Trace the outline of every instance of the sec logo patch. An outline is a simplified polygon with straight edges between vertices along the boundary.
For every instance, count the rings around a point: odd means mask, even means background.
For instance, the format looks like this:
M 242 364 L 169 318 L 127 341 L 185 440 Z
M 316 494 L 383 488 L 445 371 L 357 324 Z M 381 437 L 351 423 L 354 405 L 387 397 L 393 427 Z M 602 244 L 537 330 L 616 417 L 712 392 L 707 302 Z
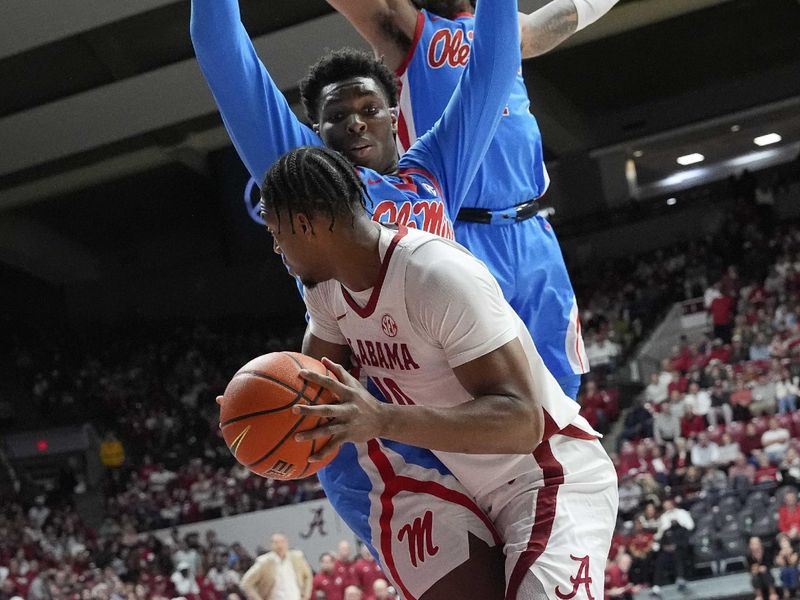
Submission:
M 383 332 L 389 337 L 394 337 L 397 335 L 398 329 L 397 325 L 393 318 L 389 314 L 385 314 L 382 316 L 381 323 Z

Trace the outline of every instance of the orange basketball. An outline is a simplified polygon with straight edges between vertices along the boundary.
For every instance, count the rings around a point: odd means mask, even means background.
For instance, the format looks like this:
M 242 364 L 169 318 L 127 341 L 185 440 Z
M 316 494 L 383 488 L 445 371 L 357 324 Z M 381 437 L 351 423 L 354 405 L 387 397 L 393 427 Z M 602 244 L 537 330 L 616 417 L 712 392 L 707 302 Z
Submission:
M 304 415 L 294 415 L 291 409 L 296 404 L 327 404 L 337 402 L 336 397 L 325 389 L 303 379 L 297 374 L 303 368 L 325 374 L 332 375 L 322 363 L 305 355 L 293 352 L 276 352 L 257 357 L 243 366 L 231 379 L 220 402 L 220 427 L 226 443 L 236 459 L 253 472 L 264 477 L 285 480 L 299 479 L 312 475 L 331 461 L 336 454 L 319 463 L 308 463 L 307 459 L 325 445 L 329 438 L 298 442 L 294 438 L 296 433 L 315 428 L 326 419 Z

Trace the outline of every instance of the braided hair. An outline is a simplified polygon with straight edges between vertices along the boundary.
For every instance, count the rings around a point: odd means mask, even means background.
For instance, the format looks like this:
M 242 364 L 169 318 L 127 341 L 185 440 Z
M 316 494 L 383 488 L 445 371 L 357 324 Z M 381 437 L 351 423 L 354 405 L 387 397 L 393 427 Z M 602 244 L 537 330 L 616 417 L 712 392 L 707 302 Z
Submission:
M 382 61 L 377 59 L 371 53 L 351 48 L 343 48 L 328 53 L 311 66 L 306 76 L 300 83 L 300 89 L 301 99 L 307 116 L 312 123 L 318 123 L 320 118 L 319 111 L 319 104 L 322 91 L 327 85 L 355 77 L 369 77 L 376 81 L 384 91 L 390 108 L 396 106 L 398 101 L 397 78 L 392 72 Z
M 290 151 L 277 160 L 268 171 L 261 189 L 261 212 L 273 207 L 278 217 L 279 228 L 281 208 L 287 210 L 294 233 L 292 212 L 301 212 L 311 217 L 320 213 L 328 214 L 331 222 L 328 230 L 332 230 L 337 217 L 350 216 L 353 224 L 360 208 L 365 209 L 368 193 L 353 164 L 340 154 L 326 147 L 314 146 L 303 146 Z

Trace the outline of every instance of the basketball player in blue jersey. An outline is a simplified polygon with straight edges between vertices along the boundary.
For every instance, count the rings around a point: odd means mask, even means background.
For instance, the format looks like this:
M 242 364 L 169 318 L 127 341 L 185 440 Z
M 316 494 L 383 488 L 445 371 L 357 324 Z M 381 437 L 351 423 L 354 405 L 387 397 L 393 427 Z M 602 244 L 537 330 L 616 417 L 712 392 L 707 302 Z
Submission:
M 359 165 L 357 172 L 372 198 L 372 219 L 416 228 L 452 238 L 450 214 L 456 214 L 484 156 L 515 81 L 520 62 L 519 35 L 515 0 L 488 0 L 477 12 L 473 49 L 459 87 L 435 128 L 421 137 L 403 157 L 398 159 L 394 138 L 396 131 L 396 81 L 384 64 L 363 53 L 342 50 L 325 57 L 314 66 L 300 88 L 313 128 L 308 128 L 298 121 L 259 59 L 241 23 L 236 0 L 192 0 L 192 34 L 200 66 L 210 86 L 232 140 L 252 176 L 261 181 L 269 165 L 286 151 L 305 145 L 328 145 Z M 481 584 L 486 599 L 503 597 L 502 559 L 490 550 L 501 542 L 490 521 L 458 481 L 430 451 L 390 442 L 368 453 L 365 445 L 344 444 L 336 460 L 320 472 L 320 479 L 335 509 L 386 568 L 391 566 L 417 599 L 469 598 Z M 426 526 L 431 523 L 462 538 L 457 550 L 443 547 L 440 552 L 429 538 L 429 556 L 410 562 L 398 558 L 425 541 Z M 382 391 L 391 400 L 395 391 L 390 385 Z M 419 515 L 421 504 L 429 509 Z
M 527 325 L 546 364 L 569 397 L 577 397 L 581 374 L 589 370 L 581 334 L 575 297 L 556 236 L 546 219 L 538 215 L 537 199 L 545 193 L 549 182 L 543 159 L 541 137 L 536 120 L 530 111 L 526 87 L 520 74 L 515 83 L 504 116 L 455 222 L 456 239 L 486 263 L 500 283 L 506 298 Z M 389 0 L 327 0 L 330 4 L 346 17 L 401 79 L 397 139 L 399 151 L 406 151 L 420 135 L 429 130 L 439 118 L 465 67 L 473 37 L 474 18 L 470 0 Z M 532 14 L 519 14 L 523 58 L 530 58 L 548 51 L 610 10 L 618 0 L 555 0 Z

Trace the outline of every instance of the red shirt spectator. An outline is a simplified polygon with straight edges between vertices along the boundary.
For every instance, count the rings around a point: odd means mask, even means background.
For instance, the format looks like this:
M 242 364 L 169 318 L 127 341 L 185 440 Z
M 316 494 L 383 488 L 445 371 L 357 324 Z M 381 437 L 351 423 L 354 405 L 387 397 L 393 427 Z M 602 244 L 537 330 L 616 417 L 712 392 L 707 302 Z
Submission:
M 733 316 L 734 300 L 730 296 L 724 295 L 714 299 L 709 307 L 709 312 L 711 315 L 712 321 L 715 326 L 724 325 L 730 325 L 733 320 Z
M 370 594 L 373 589 L 373 585 L 376 580 L 381 579 L 387 580 L 379 565 L 370 554 L 366 546 L 362 546 L 362 556 L 353 564 L 353 571 L 355 578 L 355 584 L 359 586 L 366 594 Z
M 668 392 L 668 396 L 671 396 L 673 391 L 677 391 L 684 395 L 688 390 L 689 381 L 685 376 L 681 375 L 677 371 L 673 371 L 672 375 L 672 379 L 667 388 Z
M 706 426 L 705 418 L 701 415 L 696 415 L 691 412 L 691 410 L 688 410 L 681 419 L 681 436 L 687 438 L 692 438 L 697 436 L 697 435 L 705 430 Z
M 356 585 L 355 575 L 353 571 L 354 561 L 352 557 L 350 543 L 345 540 L 338 543 L 333 572 L 342 577 L 345 588 L 350 585 Z
M 315 598 L 318 591 L 324 592 L 326 600 L 342 600 L 344 596 L 344 590 L 349 583 L 341 573 L 337 572 L 336 567 L 336 562 L 332 554 L 328 553 L 323 553 L 320 558 L 320 567 L 319 572 L 312 578 L 312 593 L 311 597 Z
M 778 482 L 782 479 L 777 467 L 770 464 L 769 459 L 764 453 L 759 458 L 759 464 L 756 470 L 754 481 L 755 484 L 774 482 Z
M 797 505 L 797 498 L 796 494 L 790 492 L 785 495 L 785 504 L 779 508 L 779 525 L 780 531 L 784 533 L 794 540 L 800 537 L 800 506 Z

